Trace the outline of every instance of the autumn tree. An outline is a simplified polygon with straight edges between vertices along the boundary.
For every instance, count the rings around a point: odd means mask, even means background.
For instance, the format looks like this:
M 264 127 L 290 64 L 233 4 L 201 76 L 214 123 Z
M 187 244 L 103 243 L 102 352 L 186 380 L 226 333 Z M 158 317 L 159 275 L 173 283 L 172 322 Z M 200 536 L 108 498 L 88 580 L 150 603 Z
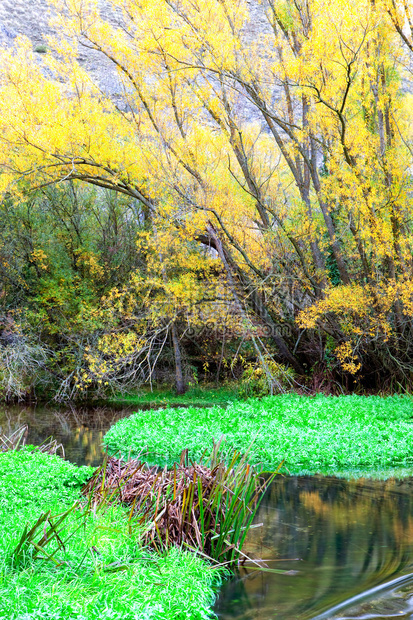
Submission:
M 284 1 L 204 0 L 197 2 L 112 0 L 111 5 L 119 19 L 106 19 L 93 0 L 52 0 L 59 12 L 62 41 L 50 41 L 51 54 L 39 65 L 27 41 L 21 40 L 17 48 L 3 54 L 1 84 L 1 184 L 5 195 L 75 180 L 123 193 L 138 204 L 151 239 L 156 239 L 159 221 L 184 242 L 206 247 L 203 260 L 217 260 L 238 314 L 250 325 L 258 358 L 265 359 L 269 347 L 279 360 L 301 374 L 329 349 L 346 372 L 357 373 L 362 367 L 375 374 L 384 366 L 408 380 L 410 369 L 411 298 L 410 175 L 411 158 L 408 97 L 402 88 L 405 72 L 396 48 L 400 36 L 409 47 L 409 36 L 404 27 L 409 11 L 403 3 L 317 0 Z M 117 69 L 121 105 L 95 85 L 76 59 L 81 46 L 93 49 Z M 253 333 L 258 323 L 268 331 L 265 342 Z

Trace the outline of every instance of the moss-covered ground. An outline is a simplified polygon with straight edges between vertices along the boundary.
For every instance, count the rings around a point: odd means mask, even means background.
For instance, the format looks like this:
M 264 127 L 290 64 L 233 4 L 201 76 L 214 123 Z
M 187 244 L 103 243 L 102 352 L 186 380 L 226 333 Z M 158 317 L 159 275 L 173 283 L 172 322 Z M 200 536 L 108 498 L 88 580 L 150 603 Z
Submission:
M 115 507 L 88 516 L 84 527 L 80 528 L 57 554 L 60 567 L 49 560 L 29 559 L 21 566 L 13 566 L 11 555 L 18 542 L 25 524 L 34 524 L 42 512 L 50 509 L 53 515 L 64 511 L 78 499 L 81 485 L 91 474 L 90 468 L 79 468 L 59 458 L 27 450 L 0 454 L 0 620 L 204 620 L 210 617 L 215 588 L 220 582 L 220 573 L 191 553 L 175 550 L 166 555 L 159 555 L 142 547 L 136 534 L 130 535 L 125 514 L 121 508 Z M 76 510 L 69 519 L 67 534 L 73 529 Z
M 226 407 L 198 408 L 168 408 L 161 410 L 138 411 L 130 417 L 118 421 L 106 434 L 104 442 L 111 453 L 120 452 L 134 456 L 148 452 L 147 460 L 161 464 L 174 462 L 184 448 L 188 448 L 190 456 L 196 459 L 216 441 L 224 437 L 228 446 L 234 447 L 243 452 L 249 450 L 249 461 L 271 471 L 284 461 L 283 471 L 294 473 L 327 473 L 332 474 L 354 472 L 384 476 L 391 469 L 404 468 L 404 475 L 413 472 L 413 398 L 406 396 L 351 396 L 329 397 L 321 395 L 313 397 L 283 395 L 245 401 L 235 401 Z

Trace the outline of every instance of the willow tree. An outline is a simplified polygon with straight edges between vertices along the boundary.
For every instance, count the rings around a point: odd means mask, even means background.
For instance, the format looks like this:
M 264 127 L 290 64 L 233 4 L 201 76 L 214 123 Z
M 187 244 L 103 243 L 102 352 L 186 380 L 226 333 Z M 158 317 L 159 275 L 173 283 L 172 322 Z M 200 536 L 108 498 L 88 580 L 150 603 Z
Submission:
M 264 326 L 280 358 L 300 372 L 315 359 L 316 340 L 301 334 L 295 320 L 299 311 L 301 327 L 322 329 L 346 370 L 357 372 L 360 357 L 377 369 L 387 359 L 402 369 L 408 358 L 411 259 L 409 186 L 410 182 L 409 109 L 400 89 L 400 68 L 395 57 L 395 13 L 386 3 L 315 0 L 286 1 L 204 0 L 198 1 L 112 0 L 110 4 L 120 19 L 108 21 L 94 0 L 52 0 L 58 10 L 63 43 L 50 42 L 52 52 L 41 65 L 36 62 L 27 41 L 3 55 L 1 85 L 2 188 L 9 193 L 73 179 L 116 190 L 137 200 L 149 227 L 156 231 L 159 224 L 178 230 L 183 239 L 211 247 L 222 265 L 233 301 L 245 321 L 257 320 Z M 80 47 L 92 48 L 116 69 L 122 94 L 120 106 L 93 82 L 76 60 Z M 290 337 L 281 336 L 280 326 L 290 326 Z M 256 350 L 264 351 L 258 337 Z

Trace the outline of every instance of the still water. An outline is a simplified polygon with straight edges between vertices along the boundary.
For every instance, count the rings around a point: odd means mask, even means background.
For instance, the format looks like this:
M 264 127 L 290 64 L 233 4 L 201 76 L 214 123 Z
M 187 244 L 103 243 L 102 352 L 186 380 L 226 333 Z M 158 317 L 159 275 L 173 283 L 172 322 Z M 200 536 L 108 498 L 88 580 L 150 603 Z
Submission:
M 223 587 L 216 607 L 219 617 L 225 620 L 273 620 L 346 619 L 413 618 L 413 576 L 402 579 L 413 571 L 413 479 L 380 481 L 362 479 L 349 481 L 332 477 L 279 477 L 270 488 L 258 514 L 258 522 L 263 522 L 263 526 L 250 532 L 247 553 L 264 559 L 271 568 L 284 569 L 288 573 L 284 575 L 246 570 Z M 395 581 L 384 589 L 377 586 Z M 345 606 L 336 607 L 346 601 Z
M 330 477 L 283 477 L 279 476 L 267 491 L 256 521 L 264 525 L 251 531 L 245 549 L 247 554 L 264 559 L 268 567 L 283 570 L 284 575 L 242 568 L 238 576 L 226 582 L 221 590 L 215 610 L 221 620 L 344 620 L 413 619 L 413 479 L 379 481 L 366 479 L 347 480 Z M 102 459 L 102 437 L 115 421 L 130 414 L 131 410 L 123 409 L 97 408 L 93 410 L 54 410 L 49 408 L 11 407 L 0 411 L 0 427 L 3 432 L 12 432 L 24 424 L 28 425 L 27 443 L 39 444 L 51 435 L 64 445 L 66 459 L 79 464 L 98 466 Z
M 63 445 L 66 459 L 78 465 L 84 465 L 97 466 L 101 464 L 103 456 L 102 444 L 104 433 L 118 420 L 131 414 L 133 409 L 120 409 L 101 407 L 90 409 L 57 409 L 42 407 L 28 407 L 14 406 L 0 409 L 0 431 L 8 435 L 24 425 L 28 425 L 28 431 L 26 437 L 26 444 L 38 445 L 52 437 Z

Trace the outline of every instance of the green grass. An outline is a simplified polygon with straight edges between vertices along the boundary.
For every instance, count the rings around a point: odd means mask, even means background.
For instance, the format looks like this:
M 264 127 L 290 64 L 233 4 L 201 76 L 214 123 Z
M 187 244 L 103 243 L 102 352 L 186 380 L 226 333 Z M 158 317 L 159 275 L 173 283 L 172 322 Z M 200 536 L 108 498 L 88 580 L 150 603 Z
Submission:
M 10 558 L 26 523 L 33 524 L 43 511 L 51 509 L 53 514 L 64 511 L 78 499 L 80 486 L 91 473 L 90 468 L 79 468 L 57 457 L 25 450 L 0 454 L 0 620 L 7 620 L 199 620 L 214 617 L 210 610 L 214 599 L 214 593 L 222 574 L 191 553 L 175 549 L 164 555 L 156 554 L 141 546 L 137 537 L 129 534 L 123 509 L 118 506 L 88 517 L 85 526 L 78 530 L 58 555 L 65 564 L 57 567 L 47 560 L 32 560 L 19 569 L 14 568 Z
M 307 397 L 294 395 L 283 395 L 232 403 L 226 408 L 215 407 L 208 409 L 188 408 L 141 411 L 116 423 L 105 436 L 104 441 L 110 453 L 118 451 L 135 456 L 142 451 L 149 452 L 148 460 L 159 463 L 172 462 L 177 459 L 182 449 L 188 448 L 191 457 L 198 459 L 204 450 L 210 450 L 213 441 L 224 435 L 227 445 L 245 451 L 253 441 L 249 454 L 249 461 L 271 471 L 285 460 L 284 470 L 293 473 L 345 473 L 354 470 L 364 474 L 395 468 L 405 468 L 405 473 L 412 473 L 413 463 L 413 398 L 406 396 L 394 396 L 383 398 L 376 396 Z
M 108 401 L 113 404 L 121 404 L 130 405 L 138 407 L 143 406 L 170 405 L 193 406 L 226 406 L 230 403 L 239 400 L 238 392 L 236 387 L 202 387 L 198 386 L 189 389 L 184 395 L 177 395 L 171 388 L 160 389 L 156 389 L 152 391 L 144 390 L 136 394 L 119 394 Z

